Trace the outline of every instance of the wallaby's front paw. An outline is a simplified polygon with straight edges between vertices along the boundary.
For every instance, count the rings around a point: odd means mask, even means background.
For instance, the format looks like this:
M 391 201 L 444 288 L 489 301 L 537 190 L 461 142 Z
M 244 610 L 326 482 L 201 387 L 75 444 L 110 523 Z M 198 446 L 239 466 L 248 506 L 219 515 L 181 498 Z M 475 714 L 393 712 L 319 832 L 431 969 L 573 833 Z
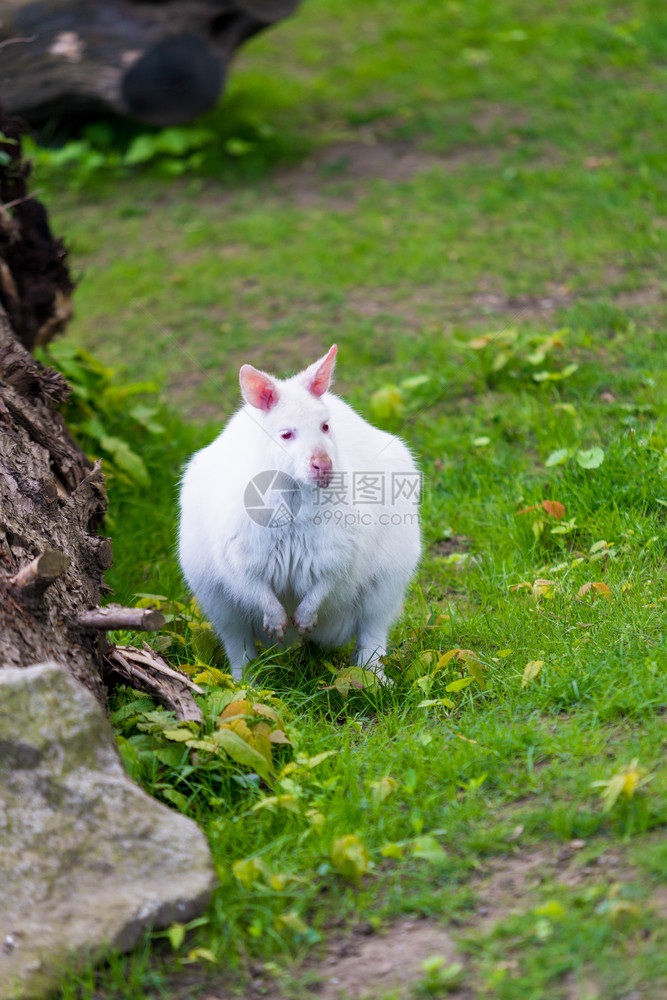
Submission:
M 265 612 L 263 622 L 263 629 L 270 637 L 280 641 L 285 637 L 289 623 L 287 614 L 281 607 L 279 612 Z
M 296 609 L 293 615 L 293 622 L 298 631 L 302 635 L 311 631 L 316 627 L 318 620 L 317 611 L 312 611 L 300 604 Z

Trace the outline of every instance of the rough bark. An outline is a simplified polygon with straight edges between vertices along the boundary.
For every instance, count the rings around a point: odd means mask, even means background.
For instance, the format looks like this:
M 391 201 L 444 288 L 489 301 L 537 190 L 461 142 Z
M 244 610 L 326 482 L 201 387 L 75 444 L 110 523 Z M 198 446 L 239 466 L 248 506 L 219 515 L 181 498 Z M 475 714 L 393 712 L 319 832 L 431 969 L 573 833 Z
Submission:
M 133 675 L 123 676 L 103 654 L 111 652 L 105 633 L 114 629 L 153 631 L 164 625 L 164 616 L 152 609 L 100 608 L 104 571 L 113 564 L 111 540 L 100 534 L 108 504 L 100 461 L 93 464 L 71 436 L 58 409 L 70 392 L 62 375 L 38 363 L 27 350 L 47 326 L 51 337 L 56 326 L 49 319 L 58 308 L 58 290 L 72 288 L 62 245 L 51 237 L 44 209 L 24 191 L 27 169 L 21 161 L 18 124 L 4 118 L 0 109 L 0 131 L 15 130 L 16 143 L 3 144 L 12 150 L 8 162 L 0 162 L 0 196 L 19 191 L 20 204 L 4 208 L 5 228 L 0 228 L 0 276 L 9 274 L 17 296 L 11 297 L 18 329 L 14 329 L 0 297 L 0 667 L 22 667 L 50 660 L 64 667 L 105 703 L 107 694 L 105 682 L 113 677 L 148 691 L 182 718 L 201 718 L 186 678 L 178 685 L 164 663 L 136 651 L 142 662 Z M 23 213 L 29 203 L 43 214 L 40 249 L 31 256 L 24 244 L 37 246 L 34 230 L 23 222 L 37 217 Z M 42 279 L 41 315 L 25 292 L 34 287 L 37 276 Z M 133 650 L 126 650 L 125 660 L 132 661 Z
M 180 124 L 211 108 L 220 96 L 234 51 L 248 38 L 295 11 L 300 0 L 122 0 L 13 0 L 0 4 L 1 92 L 9 110 L 37 123 L 54 116 L 90 115 L 109 111 L 156 125 Z
M 102 700 L 106 695 L 102 682 L 102 641 L 100 634 L 73 624 L 80 613 L 99 604 L 104 569 L 100 556 L 109 543 L 97 533 L 108 504 L 100 464 L 93 465 L 70 436 L 56 407 L 69 393 L 65 381 L 54 371 L 41 367 L 15 338 L 5 312 L 0 306 L 0 665 L 19 666 L 50 660 L 61 663 Z M 68 561 L 66 570 L 43 589 L 17 584 L 17 575 L 48 550 L 56 550 Z
M 41 203 L 28 192 L 29 164 L 21 159 L 21 123 L 0 111 L 0 305 L 4 306 L 14 333 L 23 345 L 30 350 L 36 345 L 44 345 L 64 329 L 72 314 L 71 297 L 74 285 L 68 270 L 64 244 L 52 237 L 46 211 Z M 5 53 L 0 48 L 0 66 Z

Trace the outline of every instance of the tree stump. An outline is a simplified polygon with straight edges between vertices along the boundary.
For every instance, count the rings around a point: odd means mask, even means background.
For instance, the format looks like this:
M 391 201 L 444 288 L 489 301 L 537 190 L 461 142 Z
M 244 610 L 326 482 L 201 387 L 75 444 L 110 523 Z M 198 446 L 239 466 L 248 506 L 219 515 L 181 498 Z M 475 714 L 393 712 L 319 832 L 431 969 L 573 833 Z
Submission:
M 13 0 L 2 5 L 0 24 L 0 91 L 9 110 L 36 124 L 58 116 L 87 116 L 111 112 L 154 125 L 184 124 L 214 106 L 223 89 L 230 61 L 238 47 L 250 37 L 294 12 L 300 0 L 98 0 Z

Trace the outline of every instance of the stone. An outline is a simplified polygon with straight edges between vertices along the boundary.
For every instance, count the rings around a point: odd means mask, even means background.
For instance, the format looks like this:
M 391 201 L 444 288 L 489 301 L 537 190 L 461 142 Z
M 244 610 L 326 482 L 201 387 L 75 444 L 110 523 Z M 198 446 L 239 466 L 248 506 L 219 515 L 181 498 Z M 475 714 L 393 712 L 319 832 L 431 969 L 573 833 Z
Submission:
M 102 958 L 111 950 L 130 950 L 148 927 L 161 928 L 175 922 L 187 922 L 205 910 L 216 881 L 207 840 L 194 822 L 152 799 L 125 774 L 107 718 L 93 695 L 56 663 L 46 663 L 24 668 L 0 668 L 0 997 L 4 1000 L 35 1000 L 54 991 L 64 969 Z

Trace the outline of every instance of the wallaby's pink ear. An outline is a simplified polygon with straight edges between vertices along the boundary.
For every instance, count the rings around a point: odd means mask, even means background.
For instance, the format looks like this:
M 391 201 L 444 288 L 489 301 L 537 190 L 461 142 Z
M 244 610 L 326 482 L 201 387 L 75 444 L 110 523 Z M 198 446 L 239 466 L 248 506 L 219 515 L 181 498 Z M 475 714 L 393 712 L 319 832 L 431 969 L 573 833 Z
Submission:
M 301 377 L 302 384 L 316 397 L 320 397 L 328 390 L 332 377 L 337 351 L 337 345 L 333 344 L 326 355 L 307 368 Z
M 261 410 L 268 411 L 274 407 L 280 399 L 277 387 L 271 376 L 254 368 L 253 366 L 246 364 L 241 367 L 239 377 L 242 394 L 247 403 Z

